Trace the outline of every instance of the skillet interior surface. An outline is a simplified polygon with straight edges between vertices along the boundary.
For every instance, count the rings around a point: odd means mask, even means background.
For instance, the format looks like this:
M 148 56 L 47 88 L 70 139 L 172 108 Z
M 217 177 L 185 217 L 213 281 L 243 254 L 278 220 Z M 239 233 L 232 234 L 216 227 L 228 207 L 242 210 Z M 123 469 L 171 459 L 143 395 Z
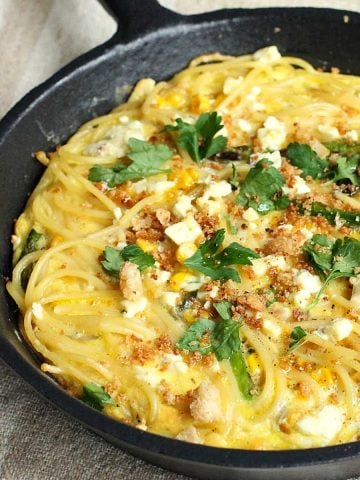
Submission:
M 147 0 L 145 8 L 141 1 L 107 1 L 120 23 L 119 33 L 110 41 L 74 62 L 25 97 L 0 123 L 0 200 L 2 216 L 0 235 L 2 276 L 7 277 L 11 271 L 11 251 L 9 239 L 13 228 L 13 221 L 23 210 L 27 197 L 39 179 L 42 169 L 32 157 L 33 152 L 42 149 L 49 151 L 57 144 L 63 142 L 85 121 L 108 111 L 127 96 L 127 85 L 132 85 L 140 78 L 150 76 L 157 80 L 165 79 L 185 67 L 191 58 L 205 52 L 219 51 L 229 54 L 243 54 L 271 44 L 276 44 L 282 53 L 293 54 L 304 58 L 319 66 L 337 66 L 344 72 L 360 74 L 360 15 L 337 11 L 312 9 L 289 9 L 229 10 L 200 16 L 182 17 L 167 11 Z M 39 362 L 20 339 L 17 330 L 18 311 L 6 292 L 2 281 L 0 308 L 0 356 L 42 395 L 112 442 L 136 455 L 173 470 L 202 478 L 295 479 L 339 479 L 358 474 L 360 470 L 360 442 L 340 446 L 297 451 L 277 452 L 260 452 L 215 448 L 189 444 L 147 433 L 119 423 L 95 411 L 67 394 L 57 384 L 38 369 Z M 344 24 L 344 15 L 348 16 L 349 22 Z M 152 17 L 145 15 L 155 11 Z M 139 17 L 142 8 L 144 15 Z

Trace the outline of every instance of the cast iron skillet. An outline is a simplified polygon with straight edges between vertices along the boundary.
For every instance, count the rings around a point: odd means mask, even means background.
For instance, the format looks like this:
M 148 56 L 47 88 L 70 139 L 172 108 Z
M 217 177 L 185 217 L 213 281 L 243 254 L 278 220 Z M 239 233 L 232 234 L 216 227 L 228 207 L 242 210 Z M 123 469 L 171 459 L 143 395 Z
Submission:
M 276 44 L 282 52 L 304 57 L 319 65 L 336 65 L 344 72 L 360 73 L 360 14 L 323 9 L 272 9 L 220 11 L 199 16 L 182 17 L 159 6 L 155 0 L 108 0 L 103 2 L 119 22 L 119 30 L 110 41 L 77 60 L 27 95 L 0 123 L 0 203 L 1 207 L 0 254 L 3 277 L 9 276 L 11 269 L 11 251 L 9 239 L 13 228 L 13 221 L 23 209 L 28 195 L 39 180 L 42 169 L 32 157 L 32 153 L 39 149 L 51 150 L 58 142 L 63 142 L 87 119 L 106 112 L 125 97 L 123 84 L 133 84 L 139 78 L 150 76 L 158 80 L 166 78 L 185 67 L 191 58 L 204 52 L 219 51 L 232 54 L 251 52 L 266 45 Z M 202 478 L 253 479 L 308 479 L 341 479 L 360 474 L 360 442 L 326 448 L 291 451 L 253 451 L 215 448 L 189 444 L 147 433 L 112 420 L 70 396 L 38 369 L 38 361 L 20 339 L 16 328 L 18 315 L 16 307 L 1 284 L 0 313 L 0 353 L 2 358 L 43 396 L 119 447 L 147 460 L 175 471 Z M 348 16 L 349 23 L 344 23 L 344 15 Z

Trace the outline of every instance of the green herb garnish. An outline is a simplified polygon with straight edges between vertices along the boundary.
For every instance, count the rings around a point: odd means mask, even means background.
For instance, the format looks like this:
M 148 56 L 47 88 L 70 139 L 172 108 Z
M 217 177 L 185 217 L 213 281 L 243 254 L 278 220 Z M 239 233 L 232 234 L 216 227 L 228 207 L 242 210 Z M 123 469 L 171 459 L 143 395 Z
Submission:
M 214 233 L 212 237 L 201 244 L 198 250 L 189 258 L 185 260 L 184 264 L 193 269 L 201 272 L 213 279 L 226 281 L 230 279 L 240 283 L 240 278 L 238 273 L 235 269 L 227 267 L 230 265 L 252 265 L 251 259 L 260 257 L 257 253 L 235 242 L 232 243 L 222 251 L 218 252 L 222 244 L 225 237 L 225 229 L 220 229 Z
M 155 260 L 153 256 L 144 252 L 141 248 L 134 244 L 129 244 L 121 250 L 106 246 L 103 252 L 104 259 L 101 263 L 105 272 L 113 278 L 118 279 L 120 270 L 125 261 L 129 261 L 137 265 L 140 271 L 144 270 L 146 268 L 151 267 L 155 264 Z
M 340 140 L 335 140 L 337 141 L 328 142 L 324 144 L 328 150 L 332 153 L 337 153 L 343 156 L 350 156 L 358 154 L 360 154 L 360 143 L 347 143 Z
M 176 141 L 179 147 L 187 151 L 192 159 L 197 163 L 204 159 L 208 158 L 224 150 L 227 142 L 227 138 L 221 135 L 215 136 L 217 132 L 223 128 L 222 122 L 222 117 L 217 114 L 217 112 L 213 112 L 209 113 L 202 113 L 194 125 L 185 122 L 180 118 L 176 118 L 176 126 L 172 125 L 167 125 L 164 127 L 164 131 L 177 133 Z
M 231 318 L 231 303 L 224 301 L 213 305 L 220 317 L 218 321 L 206 319 L 201 319 L 191 325 L 181 338 L 177 344 L 178 349 L 190 351 L 199 351 L 203 356 L 213 352 L 219 361 L 229 359 L 234 374 L 240 391 L 244 397 L 248 400 L 252 398 L 251 391 L 252 383 L 246 367 L 246 363 L 242 353 L 240 337 L 239 332 L 240 324 Z
M 297 326 L 292 331 L 290 336 L 291 340 L 289 344 L 289 352 L 293 351 L 303 343 L 304 343 L 304 339 L 307 335 L 307 334 L 303 329 L 301 326 Z
M 359 167 L 360 155 L 356 155 L 349 158 L 343 157 L 339 157 L 336 161 L 336 168 L 334 176 L 331 181 L 335 183 L 341 180 L 349 180 L 354 185 L 360 185 L 360 178 L 358 174 Z
M 126 156 L 133 161 L 130 165 L 119 163 L 111 167 L 107 167 L 100 165 L 95 165 L 89 170 L 88 179 L 93 182 L 105 182 L 111 188 L 130 180 L 136 180 L 150 176 L 168 172 L 170 170 L 161 168 L 164 162 L 170 159 L 173 154 L 171 150 L 167 145 L 161 144 L 154 144 L 134 138 L 130 138 L 128 142 L 130 149 L 130 153 Z
M 324 235 L 315 234 L 310 241 L 306 243 L 303 249 L 307 254 L 310 261 L 319 275 L 324 280 L 324 284 L 318 293 L 315 300 L 308 308 L 309 309 L 316 305 L 321 295 L 329 283 L 336 278 L 345 277 L 350 277 L 355 276 L 360 273 L 360 241 L 347 237 L 335 241 Z
M 344 224 L 348 226 L 355 227 L 360 227 L 360 211 L 354 212 L 350 211 L 346 211 L 334 208 L 329 207 L 325 205 L 320 202 L 314 202 L 311 206 L 310 214 L 313 216 L 321 216 L 327 219 L 328 222 L 333 225 L 336 225 L 337 220 Z
M 114 401 L 109 394 L 105 391 L 104 387 L 94 383 L 88 383 L 83 386 L 83 391 L 82 400 L 89 405 L 97 410 L 102 411 L 106 404 L 112 405 L 116 405 Z
M 306 144 L 294 143 L 290 143 L 286 151 L 286 156 L 289 160 L 291 164 L 297 167 L 302 170 L 302 177 L 305 178 L 308 176 L 310 176 L 315 179 L 320 179 L 325 178 L 328 173 L 329 169 L 329 164 L 327 160 L 319 157 L 316 152 L 312 150 L 310 146 Z
M 270 161 L 263 159 L 256 163 L 255 167 L 251 168 L 240 187 L 240 192 L 236 198 L 236 203 L 244 206 L 251 207 L 262 215 L 266 215 L 269 211 L 278 210 L 286 208 L 290 205 L 290 200 L 282 193 L 282 188 L 285 184 L 285 179 L 277 169 L 273 167 Z
M 46 246 L 46 237 L 42 234 L 38 232 L 34 229 L 31 229 L 28 235 L 23 249 L 17 261 L 18 261 L 26 255 L 34 252 L 40 250 Z M 29 280 L 35 264 L 34 262 L 31 262 L 23 269 L 20 275 L 20 282 L 23 290 L 25 291 L 27 287 Z

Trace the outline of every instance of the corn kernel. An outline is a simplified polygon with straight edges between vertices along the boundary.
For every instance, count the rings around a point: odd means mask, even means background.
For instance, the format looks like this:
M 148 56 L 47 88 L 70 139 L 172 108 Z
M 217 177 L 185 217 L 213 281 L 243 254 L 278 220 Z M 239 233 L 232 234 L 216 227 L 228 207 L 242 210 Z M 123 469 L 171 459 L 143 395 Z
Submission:
M 177 182 L 177 187 L 183 189 L 187 189 L 193 186 L 194 182 L 198 180 L 199 175 L 197 170 L 196 169 L 191 167 L 192 168 L 180 169 L 175 170 L 169 174 L 169 179 L 172 180 L 176 180 Z
M 194 243 L 190 242 L 185 242 L 180 245 L 176 251 L 176 257 L 178 261 L 178 262 L 182 263 L 196 252 L 198 248 L 197 247 Z
M 185 105 L 186 101 L 186 100 L 182 94 L 178 92 L 173 92 L 173 91 L 165 94 L 157 98 L 157 104 L 161 107 L 169 107 L 181 108 Z
M 191 112 L 196 114 L 208 111 L 211 109 L 211 102 L 209 97 L 204 95 L 197 95 L 192 98 L 190 108 Z
M 180 291 L 184 283 L 191 278 L 192 278 L 192 275 L 186 272 L 178 272 L 173 275 L 172 276 L 169 281 L 169 286 L 172 291 Z
M 247 361 L 250 373 L 252 374 L 259 373 L 261 369 L 261 367 L 258 354 L 256 353 L 252 353 L 247 357 Z
M 189 309 L 184 312 L 183 317 L 185 321 L 185 322 L 190 323 L 194 323 L 196 319 L 196 317 L 194 315 L 192 310 L 190 309 Z
M 51 247 L 54 247 L 60 244 L 64 241 L 64 238 L 63 237 L 59 235 L 55 235 L 52 240 L 51 243 Z
M 333 377 L 331 372 L 329 368 L 325 367 L 323 367 L 319 369 L 311 372 L 311 377 L 321 385 L 325 387 L 329 387 L 333 385 Z
M 145 252 L 147 253 L 155 250 L 156 248 L 156 244 L 145 239 L 140 239 L 140 238 L 136 240 L 136 244 Z

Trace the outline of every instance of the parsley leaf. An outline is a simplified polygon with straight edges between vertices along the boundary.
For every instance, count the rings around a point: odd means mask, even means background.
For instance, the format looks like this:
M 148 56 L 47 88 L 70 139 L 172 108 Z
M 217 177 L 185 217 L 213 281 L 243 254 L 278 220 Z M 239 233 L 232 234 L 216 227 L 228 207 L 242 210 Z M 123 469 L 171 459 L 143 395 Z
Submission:
M 217 112 L 213 112 L 209 113 L 202 113 L 194 125 L 185 122 L 180 118 L 176 118 L 176 126 L 172 125 L 165 125 L 164 130 L 168 132 L 177 132 L 177 142 L 180 147 L 186 150 L 194 161 L 198 163 L 202 160 L 210 157 L 224 150 L 227 142 L 227 138 L 221 135 L 216 136 L 214 135 L 224 127 L 221 123 L 222 117 L 217 114 Z
M 320 202 L 314 202 L 311 206 L 311 210 L 310 212 L 311 216 L 322 216 L 327 219 L 330 224 L 335 225 L 338 219 L 340 222 L 348 226 L 356 227 L 360 227 L 360 211 L 352 212 L 354 211 L 346 211 L 334 208 L 331 208 Z
M 130 180 L 136 180 L 161 173 L 165 173 L 170 170 L 161 168 L 162 164 L 172 157 L 172 152 L 168 146 L 163 144 L 154 144 L 134 138 L 130 138 L 128 142 L 131 150 L 127 157 L 133 161 L 129 166 L 121 163 L 117 164 L 112 167 L 106 167 L 102 165 L 95 165 L 89 170 L 88 179 L 93 182 L 105 182 L 111 188 Z
M 18 261 L 26 255 L 42 249 L 46 246 L 46 239 L 44 235 L 36 231 L 35 229 L 31 229 L 28 235 L 24 246 L 17 261 Z M 20 278 L 20 282 L 23 290 L 25 291 L 27 287 L 31 274 L 35 265 L 35 262 L 31 262 L 21 271 Z
M 349 158 L 344 157 L 340 157 L 336 160 L 337 164 L 337 168 L 334 177 L 332 178 L 332 182 L 337 182 L 341 180 L 349 180 L 354 185 L 360 185 L 360 176 L 357 174 L 359 167 L 360 154 Z
M 152 267 L 155 263 L 155 260 L 153 256 L 144 252 L 141 248 L 134 244 L 130 244 L 123 248 L 121 251 L 112 247 L 106 246 L 103 252 L 104 259 L 101 263 L 105 272 L 113 278 L 118 279 L 120 270 L 125 261 L 129 261 L 137 265 L 140 271 L 141 271 L 148 267 Z
M 225 229 L 220 229 L 214 233 L 212 237 L 201 244 L 198 250 L 189 258 L 185 260 L 184 264 L 193 269 L 201 272 L 213 279 L 218 280 L 233 280 L 240 283 L 240 278 L 238 273 L 235 269 L 226 267 L 229 265 L 252 265 L 251 258 L 259 258 L 260 256 L 255 252 L 234 242 L 220 252 L 217 253 L 223 242 L 225 235 Z
M 46 240 L 44 235 L 40 233 L 38 233 L 35 229 L 31 229 L 27 237 L 24 248 L 22 252 L 21 257 L 41 249 L 45 247 Z
M 236 198 L 236 203 L 244 206 L 251 207 L 261 215 L 265 215 L 269 212 L 275 210 L 287 208 L 290 204 L 289 198 L 282 193 L 282 188 L 285 184 L 285 179 L 277 169 L 272 166 L 272 162 L 265 159 L 259 161 L 254 167 L 250 169 L 240 188 L 240 192 Z
M 109 394 L 105 391 L 103 387 L 95 383 L 88 383 L 83 386 L 83 391 L 82 400 L 89 405 L 97 410 L 102 411 L 105 404 L 115 405 L 114 401 Z
M 296 326 L 291 333 L 290 338 L 292 339 L 289 344 L 289 351 L 293 351 L 294 350 L 303 343 L 304 343 L 304 339 L 307 335 L 307 334 L 303 329 L 301 326 Z
M 340 155 L 349 156 L 353 155 L 360 154 L 360 143 L 357 143 L 353 144 L 344 142 L 340 140 L 341 141 L 337 140 L 334 141 L 325 143 L 326 148 L 332 153 L 339 153 Z
M 308 176 L 310 176 L 315 179 L 320 179 L 326 177 L 329 170 L 329 164 L 327 160 L 319 157 L 316 152 L 312 150 L 310 146 L 306 144 L 294 143 L 290 143 L 286 151 L 286 156 L 290 161 L 291 164 L 297 167 L 302 170 L 302 177 L 305 178 Z
M 321 295 L 329 283 L 336 278 L 354 276 L 360 273 L 360 241 L 347 237 L 343 239 L 332 240 L 325 236 L 316 234 L 312 238 L 303 248 L 319 275 L 325 280 L 323 285 L 317 295 L 315 301 L 307 308 L 309 309 L 316 305 Z
M 234 374 L 240 391 L 247 400 L 252 398 L 251 392 L 252 384 L 250 377 L 247 371 L 246 363 L 241 350 L 241 344 L 239 332 L 240 324 L 231 318 L 231 303 L 224 301 L 213 305 L 220 317 L 220 321 L 215 321 L 207 319 L 201 319 L 191 325 L 178 342 L 176 346 L 180 349 L 191 351 L 199 351 L 201 354 L 206 355 L 213 352 L 219 361 L 229 359 Z
M 213 332 L 215 326 L 215 322 L 206 318 L 202 318 L 192 324 L 186 331 L 177 344 L 178 348 L 183 350 L 192 351 L 190 352 L 199 351 L 203 356 L 213 351 L 213 347 L 211 343 L 211 337 L 207 338 L 206 334 Z

